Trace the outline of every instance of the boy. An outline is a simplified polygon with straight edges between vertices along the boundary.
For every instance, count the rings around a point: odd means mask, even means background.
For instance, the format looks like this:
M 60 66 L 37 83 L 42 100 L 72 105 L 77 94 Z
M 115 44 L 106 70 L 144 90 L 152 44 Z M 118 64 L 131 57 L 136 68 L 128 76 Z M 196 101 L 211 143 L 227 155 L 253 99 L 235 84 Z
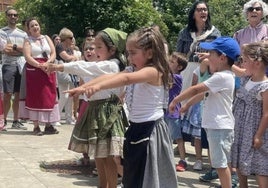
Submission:
M 182 124 L 180 121 L 180 117 L 179 110 L 181 105 L 177 103 L 176 107 L 175 112 L 171 114 L 167 111 L 166 110 L 165 116 L 165 120 L 169 128 L 169 130 L 172 140 L 175 140 L 177 144 L 178 149 L 180 156 L 180 160 L 176 166 L 176 171 L 180 171 L 181 172 L 186 170 L 187 164 L 185 160 L 185 148 L 183 139 L 182 134 Z M 177 52 L 173 52 L 170 57 L 169 64 L 170 69 L 172 73 L 173 79 L 173 84 L 169 91 L 169 103 L 181 92 L 182 86 L 182 76 L 179 74 L 186 68 L 187 64 L 186 56 L 182 54 Z
M 216 168 L 221 184 L 221 188 L 231 188 L 231 172 L 228 166 L 230 159 L 230 151 L 233 140 L 234 118 L 232 112 L 232 107 L 234 87 L 235 80 L 234 79 L 234 75 L 231 70 L 231 67 L 240 55 L 240 48 L 237 42 L 233 38 L 227 37 L 220 37 L 211 42 L 201 42 L 200 47 L 209 51 L 209 66 L 210 70 L 213 74 L 210 78 L 205 81 L 187 89 L 174 99 L 170 104 L 169 111 L 173 112 L 177 103 L 192 97 L 198 95 L 199 99 L 203 99 L 203 105 L 202 126 L 206 131 L 209 144 L 211 161 L 212 167 Z

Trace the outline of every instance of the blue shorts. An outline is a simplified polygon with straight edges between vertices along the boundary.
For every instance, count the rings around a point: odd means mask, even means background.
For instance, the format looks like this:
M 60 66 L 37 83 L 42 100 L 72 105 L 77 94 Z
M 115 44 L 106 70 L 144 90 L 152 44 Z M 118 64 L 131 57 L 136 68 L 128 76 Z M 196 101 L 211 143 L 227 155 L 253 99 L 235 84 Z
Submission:
M 228 167 L 228 163 L 230 163 L 231 148 L 234 138 L 234 130 L 230 129 L 206 129 L 207 137 L 209 145 L 209 149 L 211 162 L 211 166 L 214 168 L 224 168 Z
M 182 124 L 180 119 L 178 118 L 173 118 L 165 117 L 165 121 L 168 126 L 169 130 L 172 140 L 182 139 Z

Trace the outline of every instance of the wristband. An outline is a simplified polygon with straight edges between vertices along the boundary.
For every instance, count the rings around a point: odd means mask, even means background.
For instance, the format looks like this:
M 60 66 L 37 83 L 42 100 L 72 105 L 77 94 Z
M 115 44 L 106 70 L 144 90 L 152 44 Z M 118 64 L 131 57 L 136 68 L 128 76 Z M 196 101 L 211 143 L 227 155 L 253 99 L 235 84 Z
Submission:
M 13 44 L 12 50 L 13 49 L 15 51 L 17 51 L 17 44 Z

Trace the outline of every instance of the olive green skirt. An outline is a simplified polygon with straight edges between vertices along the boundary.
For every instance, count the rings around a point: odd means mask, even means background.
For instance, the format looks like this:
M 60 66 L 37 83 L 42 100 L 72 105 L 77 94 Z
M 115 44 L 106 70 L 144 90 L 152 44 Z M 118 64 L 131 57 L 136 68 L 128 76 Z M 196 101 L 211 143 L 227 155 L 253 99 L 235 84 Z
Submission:
M 127 122 L 122 105 L 117 96 L 110 97 L 112 98 L 93 101 L 89 101 L 88 105 L 80 120 L 76 124 L 73 130 L 70 141 L 69 148 L 71 150 L 80 153 L 87 153 L 91 156 L 93 156 L 96 158 L 105 158 L 109 156 L 123 156 L 123 144 L 124 140 L 125 126 Z

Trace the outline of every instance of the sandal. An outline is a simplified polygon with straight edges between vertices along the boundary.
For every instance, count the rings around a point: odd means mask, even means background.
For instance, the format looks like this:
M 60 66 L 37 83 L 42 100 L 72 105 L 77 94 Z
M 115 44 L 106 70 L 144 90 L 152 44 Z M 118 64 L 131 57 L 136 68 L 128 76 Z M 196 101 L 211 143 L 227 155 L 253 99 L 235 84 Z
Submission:
M 43 134 L 41 131 L 40 127 L 39 126 L 35 128 L 34 127 L 33 133 L 37 136 L 42 136 Z
M 58 130 L 51 125 L 47 126 L 46 126 L 44 130 L 44 134 L 57 134 L 60 132 Z

